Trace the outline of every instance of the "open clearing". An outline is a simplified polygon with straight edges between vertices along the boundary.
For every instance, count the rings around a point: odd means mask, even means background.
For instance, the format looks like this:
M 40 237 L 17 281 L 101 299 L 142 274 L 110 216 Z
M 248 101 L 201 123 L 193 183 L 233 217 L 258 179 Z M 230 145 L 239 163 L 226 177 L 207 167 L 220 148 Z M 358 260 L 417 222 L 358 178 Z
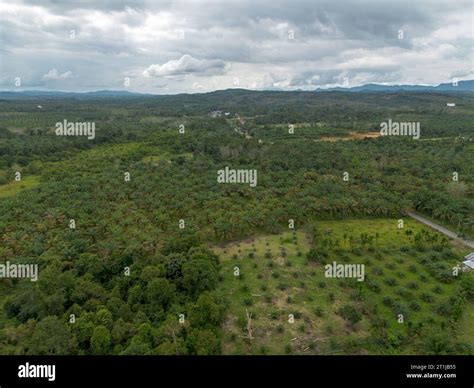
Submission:
M 38 176 L 31 175 L 22 177 L 21 181 L 13 181 L 3 185 L 0 185 L 0 198 L 13 196 L 23 190 L 30 189 L 35 187 L 41 182 Z
M 397 229 L 397 219 L 361 219 L 344 221 L 319 221 L 314 223 L 321 232 L 320 244 L 334 244 L 325 263 L 365 264 L 365 281 L 359 282 L 355 279 L 326 278 L 323 263 L 309 261 L 306 256 L 310 246 L 304 231 L 287 232 L 277 235 L 260 236 L 213 249 L 222 261 L 222 284 L 220 288 L 229 300 L 228 314 L 224 324 L 223 353 L 228 354 L 361 354 L 374 353 L 391 354 L 390 346 L 379 346 L 375 340 L 373 323 L 381 319 L 386 319 L 384 330 L 388 339 L 404 353 L 417 353 L 414 340 L 405 340 L 409 328 L 445 321 L 446 317 L 439 313 L 439 306 L 449 303 L 448 298 L 457 292 L 456 282 L 442 283 L 421 261 L 430 255 L 426 252 L 414 249 L 414 236 L 418 233 L 428 236 L 442 236 L 412 219 L 405 219 L 404 229 Z M 340 308 L 347 305 L 354 306 L 361 315 L 361 320 L 354 325 L 341 318 Z M 454 266 L 465 251 L 455 248 L 452 256 L 440 260 L 450 267 Z M 360 235 L 373 236 L 373 242 L 364 246 L 356 242 Z M 251 314 L 251 341 L 249 337 L 247 313 Z M 399 313 L 404 315 L 404 323 L 398 323 Z M 469 315 L 466 319 L 472 322 L 473 316 Z M 291 314 L 295 320 L 291 324 Z

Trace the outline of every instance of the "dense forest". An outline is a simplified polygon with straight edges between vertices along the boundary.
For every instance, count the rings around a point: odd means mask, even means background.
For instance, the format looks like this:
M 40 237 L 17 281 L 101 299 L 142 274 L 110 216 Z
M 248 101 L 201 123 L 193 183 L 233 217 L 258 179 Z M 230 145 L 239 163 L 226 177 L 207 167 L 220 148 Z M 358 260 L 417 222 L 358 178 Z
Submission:
M 254 92 L 243 90 L 228 90 L 208 94 L 122 98 L 0 100 L 0 261 L 39 264 L 39 280 L 0 279 L 0 354 L 228 354 L 226 323 L 235 301 L 229 297 L 226 261 L 227 244 L 257 236 L 277 235 L 287 230 L 290 219 L 307 243 L 298 254 L 316 271 L 326 262 L 355 254 L 373 262 L 390 255 L 382 232 L 370 235 L 360 229 L 336 238 L 321 225 L 335 221 L 334 231 L 347 220 L 404 219 L 406 210 L 415 210 L 456 231 L 461 238 L 474 238 L 474 97 L 472 93 L 364 93 Z M 427 271 L 416 281 L 432 285 L 445 299 L 434 308 L 439 319 L 431 319 L 429 311 L 395 340 L 389 329 L 390 313 L 378 318 L 368 330 L 371 344 L 366 351 L 376 353 L 473 353 L 474 345 L 455 335 L 465 305 L 473 302 L 474 282 L 472 274 L 447 275 L 467 251 L 442 236 L 413 226 L 413 234 L 400 235 L 401 264 L 412 258 Z M 420 140 L 405 136 L 368 136 L 379 131 L 381 121 L 420 122 Z M 226 167 L 257 170 L 259 185 L 217 183 L 216 172 Z M 54 126 L 63 120 L 95 123 L 96 132 L 93 141 L 84 136 L 55 136 Z M 385 298 L 378 306 L 360 308 L 371 321 L 378 307 L 396 313 L 406 308 Z M 370 277 L 356 290 L 355 305 L 381 286 Z M 350 303 L 338 313 L 354 325 L 361 320 Z M 409 348 L 408 333 L 416 333 L 420 347 Z M 345 344 L 342 353 L 358 353 L 357 346 Z M 434 305 L 431 294 L 422 292 L 424 303 Z M 456 108 L 446 108 L 446 101 L 456 101 Z M 413 312 L 422 307 L 410 305 Z

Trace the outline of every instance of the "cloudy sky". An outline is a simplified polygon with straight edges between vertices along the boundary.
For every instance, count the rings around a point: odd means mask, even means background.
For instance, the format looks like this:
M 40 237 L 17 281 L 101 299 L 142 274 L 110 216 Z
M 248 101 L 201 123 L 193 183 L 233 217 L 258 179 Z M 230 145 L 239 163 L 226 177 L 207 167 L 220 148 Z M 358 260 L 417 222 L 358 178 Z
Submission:
M 166 1 L 58 0 L 32 1 L 0 0 L 1 19 L 0 44 L 0 90 L 31 89 L 79 91 L 102 90 L 124 90 L 162 94 L 186 92 L 192 93 L 231 88 L 295 90 L 300 89 L 309 90 L 337 86 L 355 86 L 368 83 L 403 84 L 434 84 L 474 78 L 473 61 L 473 2 L 469 0 L 345 0 L 314 0 Z

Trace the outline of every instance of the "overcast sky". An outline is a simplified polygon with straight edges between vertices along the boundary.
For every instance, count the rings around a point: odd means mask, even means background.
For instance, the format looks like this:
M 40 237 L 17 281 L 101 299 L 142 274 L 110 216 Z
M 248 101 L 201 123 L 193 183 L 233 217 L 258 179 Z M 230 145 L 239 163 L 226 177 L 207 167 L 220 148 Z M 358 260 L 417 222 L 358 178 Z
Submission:
M 239 87 L 251 89 L 311 90 L 336 86 L 355 86 L 368 83 L 405 84 L 435 84 L 473 78 L 473 2 L 469 0 L 349 1 L 328 0 L 286 1 L 132 1 L 68 0 L 30 1 L 0 0 L 1 16 L 0 57 L 0 88 L 5 90 L 30 89 L 77 91 L 102 90 L 124 90 L 162 94 L 185 92 L 192 93 Z M 21 87 L 15 87 L 15 78 L 20 77 Z

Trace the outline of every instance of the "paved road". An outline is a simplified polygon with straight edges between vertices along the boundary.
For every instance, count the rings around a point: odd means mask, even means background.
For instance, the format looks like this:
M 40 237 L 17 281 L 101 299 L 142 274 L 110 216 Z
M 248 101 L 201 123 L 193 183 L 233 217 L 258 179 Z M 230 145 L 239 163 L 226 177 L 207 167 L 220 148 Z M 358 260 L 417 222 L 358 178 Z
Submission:
M 474 248 L 474 242 L 469 240 L 465 240 L 461 238 L 458 237 L 457 234 L 449 230 L 444 227 L 434 223 L 431 221 L 413 212 L 412 212 L 407 211 L 406 214 L 411 217 L 428 226 L 453 239 L 457 240 L 467 246 Z

